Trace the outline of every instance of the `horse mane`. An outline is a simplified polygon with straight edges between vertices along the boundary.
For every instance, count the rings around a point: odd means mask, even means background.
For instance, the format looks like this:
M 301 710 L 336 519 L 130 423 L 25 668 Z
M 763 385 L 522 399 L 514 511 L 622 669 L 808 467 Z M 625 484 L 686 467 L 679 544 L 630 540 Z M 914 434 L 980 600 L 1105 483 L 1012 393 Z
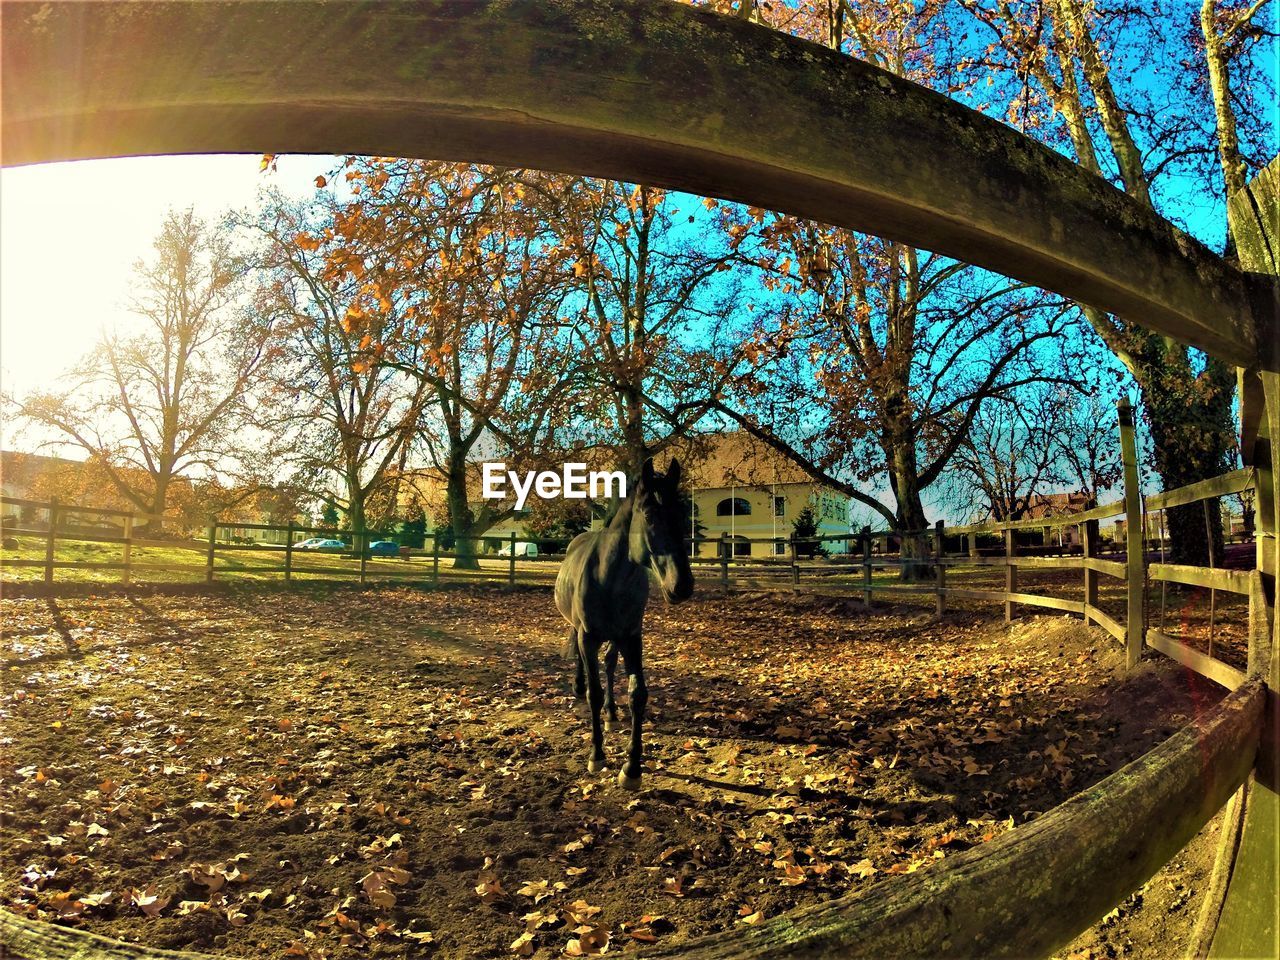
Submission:
M 603 523 L 605 529 L 625 531 L 629 527 L 634 511 L 634 491 L 629 491 L 628 496 L 616 501 L 612 506 Z

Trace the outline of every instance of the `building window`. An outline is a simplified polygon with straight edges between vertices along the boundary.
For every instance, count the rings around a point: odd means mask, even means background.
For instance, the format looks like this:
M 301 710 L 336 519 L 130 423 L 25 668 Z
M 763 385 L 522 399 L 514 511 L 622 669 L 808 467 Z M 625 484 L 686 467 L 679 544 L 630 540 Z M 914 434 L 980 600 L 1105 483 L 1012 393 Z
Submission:
M 749 502 L 742 498 L 724 498 L 717 506 L 717 516 L 745 516 L 751 514 L 751 507 Z
M 777 539 L 774 544 L 774 554 L 778 556 L 785 555 L 787 552 L 787 542 L 781 539 Z
M 786 514 L 786 501 L 785 497 L 777 496 L 773 496 L 773 511 L 775 517 L 784 517 Z
M 744 556 L 749 557 L 751 554 L 751 544 L 747 538 L 739 536 L 732 538 L 732 550 L 733 556 L 738 557 Z

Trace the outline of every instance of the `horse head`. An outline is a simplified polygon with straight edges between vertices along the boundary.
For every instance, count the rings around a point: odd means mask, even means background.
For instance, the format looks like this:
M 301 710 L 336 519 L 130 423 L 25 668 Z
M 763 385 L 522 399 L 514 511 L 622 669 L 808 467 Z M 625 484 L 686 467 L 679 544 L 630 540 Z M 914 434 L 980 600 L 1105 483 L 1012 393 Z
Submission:
M 688 552 L 684 543 L 684 521 L 679 488 L 682 467 L 673 459 L 665 475 L 655 473 L 652 460 L 647 458 L 633 493 L 632 532 L 640 537 L 649 566 L 659 583 L 665 599 L 671 603 L 678 603 L 692 596 L 694 587 Z

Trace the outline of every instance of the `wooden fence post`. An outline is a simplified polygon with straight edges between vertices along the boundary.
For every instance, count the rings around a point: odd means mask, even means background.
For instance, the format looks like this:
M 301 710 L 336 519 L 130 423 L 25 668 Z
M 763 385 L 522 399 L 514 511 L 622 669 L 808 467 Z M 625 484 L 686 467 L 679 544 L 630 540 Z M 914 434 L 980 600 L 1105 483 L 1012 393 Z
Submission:
M 439 579 L 440 546 L 438 532 L 434 530 L 431 535 L 433 543 L 432 554 L 432 583 L 438 583 Z
M 1099 521 L 1090 519 L 1080 526 L 1082 556 L 1084 583 L 1084 621 L 1086 626 L 1097 622 L 1091 618 L 1091 609 L 1098 606 L 1098 572 L 1089 566 L 1090 560 L 1096 556 L 1100 534 Z
M 130 513 L 124 518 L 123 531 L 124 543 L 122 553 L 122 561 L 124 565 L 122 572 L 122 583 L 129 584 L 131 579 L 132 545 L 134 518 L 134 514 Z
M 211 516 L 208 529 L 208 542 L 206 562 L 206 583 L 214 583 L 214 566 L 217 528 L 216 517 Z
M 509 544 L 510 554 L 508 568 L 508 586 L 514 586 L 516 579 L 516 534 L 514 530 L 510 533 Z
M 1013 602 L 1009 596 L 1017 591 L 1017 567 L 1015 561 L 1016 552 L 1015 541 L 1015 532 L 1013 528 L 1007 526 L 1004 531 L 1006 567 L 1005 590 L 1006 594 L 1005 607 L 1005 624 L 1011 623 L 1013 618 Z
M 1243 801 L 1245 813 L 1237 850 L 1221 846 L 1219 856 L 1228 858 L 1230 877 L 1208 956 L 1275 956 L 1277 939 L 1277 905 L 1280 900 L 1280 879 L 1277 875 L 1276 851 L 1280 844 L 1280 621 L 1276 608 L 1275 576 L 1280 570 L 1280 543 L 1277 539 L 1277 509 L 1280 493 L 1277 453 L 1280 448 L 1280 350 L 1271 324 L 1257 323 L 1261 351 L 1270 363 L 1268 370 L 1240 370 L 1241 449 L 1246 464 L 1256 466 L 1256 567 L 1250 592 L 1249 672 L 1261 674 L 1268 686 L 1268 703 L 1262 727 L 1255 778 L 1246 785 Z M 1228 198 L 1227 212 L 1230 232 L 1242 269 L 1252 274 L 1280 277 L 1280 159 L 1273 158 L 1251 183 Z M 1274 306 L 1259 305 L 1264 317 L 1274 320 Z
M 1205 498 L 1202 502 L 1207 542 L 1209 568 L 1218 568 L 1211 517 L 1209 506 L 1210 500 Z M 1208 648 L 1207 652 L 1209 657 L 1213 658 L 1216 623 L 1216 589 L 1210 587 L 1210 610 Z M 1163 530 L 1160 537 L 1163 550 Z
M 800 571 L 798 561 L 798 550 L 795 533 L 792 533 L 789 539 L 791 571 L 791 577 L 793 586 L 798 586 L 800 577 Z
M 48 530 L 46 542 L 44 577 L 44 582 L 50 585 L 53 581 L 55 551 L 56 531 L 59 519 L 59 503 L 57 498 L 52 498 L 48 506 Z
M 942 520 L 938 520 L 935 525 L 935 545 L 934 553 L 936 580 L 936 616 L 940 619 L 945 615 L 946 570 L 943 562 L 944 554 L 944 524 Z
M 872 601 L 871 533 L 869 525 L 862 527 L 861 536 L 863 559 L 863 591 L 864 607 L 870 608 Z
M 727 592 L 729 583 L 729 557 L 730 543 L 727 532 L 722 531 L 719 546 L 721 569 L 721 581 L 722 589 Z
M 1126 656 L 1128 669 L 1135 669 L 1140 658 L 1145 636 L 1144 608 L 1145 578 L 1142 509 L 1142 497 L 1138 479 L 1133 409 L 1127 398 L 1123 398 L 1118 405 L 1118 415 L 1123 473 L 1124 496 L 1126 512 L 1126 573 L 1127 595 Z
M 287 583 L 291 582 L 293 550 L 294 532 L 294 526 L 292 522 L 287 525 L 286 532 L 285 558 L 284 560 L 284 581 Z

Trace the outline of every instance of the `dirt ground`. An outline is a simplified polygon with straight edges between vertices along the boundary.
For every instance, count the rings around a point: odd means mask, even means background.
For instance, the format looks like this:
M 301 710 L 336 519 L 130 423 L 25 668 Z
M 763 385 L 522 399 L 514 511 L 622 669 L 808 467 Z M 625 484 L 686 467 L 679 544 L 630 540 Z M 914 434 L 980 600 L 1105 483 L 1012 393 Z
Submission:
M 953 612 L 939 625 L 922 609 L 864 612 L 856 602 L 777 595 L 704 596 L 678 608 L 651 605 L 645 638 L 650 697 L 645 788 L 629 793 L 614 783 L 626 732 L 608 733 L 609 770 L 586 774 L 587 725 L 571 712 L 571 668 L 560 656 L 564 633 L 548 590 L 304 588 L 197 592 L 0 600 L 0 900 L 8 910 L 146 943 L 260 957 L 547 957 L 625 951 L 650 942 L 674 943 L 859 889 L 888 874 L 917 872 L 1028 821 L 1141 754 L 1221 697 L 1218 688 L 1157 657 L 1126 678 L 1115 642 L 1067 617 L 1026 617 L 1007 629 L 994 609 Z M 1213 856 L 1214 823 L 1180 857 L 1062 956 L 1174 956 L 1188 935 Z

